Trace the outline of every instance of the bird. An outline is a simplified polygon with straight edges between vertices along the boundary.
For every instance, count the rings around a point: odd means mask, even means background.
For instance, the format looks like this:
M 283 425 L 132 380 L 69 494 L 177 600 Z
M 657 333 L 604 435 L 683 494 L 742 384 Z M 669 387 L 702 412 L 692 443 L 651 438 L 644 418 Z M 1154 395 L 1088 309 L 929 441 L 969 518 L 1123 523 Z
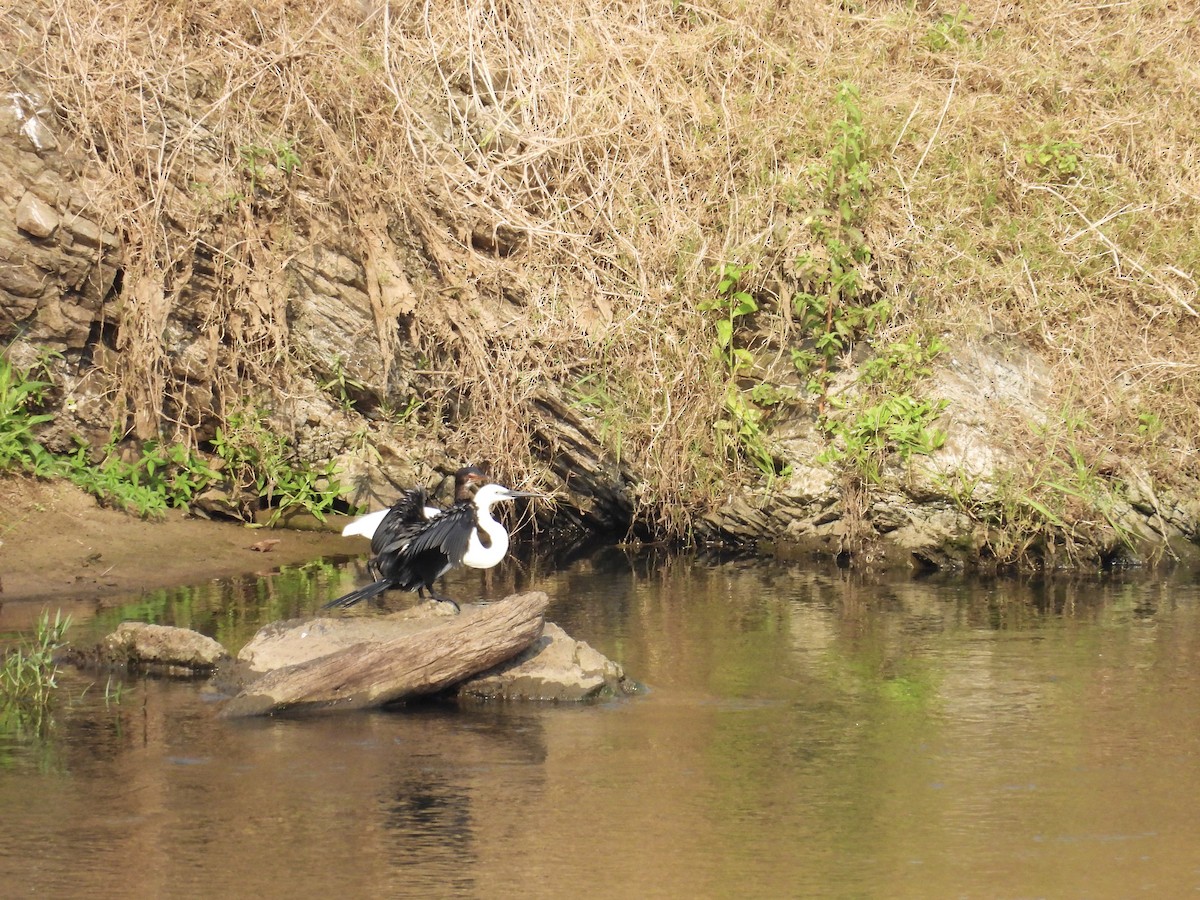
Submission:
M 415 591 L 422 600 L 427 593 L 431 599 L 449 603 L 459 611 L 457 602 L 434 591 L 434 582 L 452 568 L 459 565 L 482 569 L 494 567 L 506 554 L 509 547 L 509 534 L 490 513 L 496 503 L 519 498 L 545 498 L 541 493 L 511 489 L 497 483 L 486 483 L 486 476 L 478 467 L 468 466 L 456 472 L 456 498 L 453 504 L 436 515 L 426 518 L 424 505 L 426 498 L 421 488 L 408 492 L 380 519 L 372 533 L 372 556 L 367 569 L 375 579 L 372 583 L 326 603 L 323 608 L 346 608 L 391 589 Z
M 404 492 L 395 504 L 387 509 L 365 515 L 348 524 L 343 530 L 343 536 L 359 535 L 370 538 L 372 542 L 372 555 L 367 564 L 368 572 L 376 581 L 381 577 L 377 563 L 380 553 L 394 541 L 406 529 L 424 523 L 445 512 L 443 508 L 433 504 L 425 487 L 417 487 Z M 454 501 L 470 500 L 478 486 L 486 481 L 487 477 L 481 468 L 474 466 L 465 466 L 455 472 L 455 490 Z

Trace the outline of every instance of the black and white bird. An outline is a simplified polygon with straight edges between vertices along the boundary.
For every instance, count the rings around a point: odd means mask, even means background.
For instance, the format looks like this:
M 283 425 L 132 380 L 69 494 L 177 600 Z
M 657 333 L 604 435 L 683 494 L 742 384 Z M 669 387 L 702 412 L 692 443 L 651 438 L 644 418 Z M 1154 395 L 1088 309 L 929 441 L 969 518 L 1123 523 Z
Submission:
M 456 500 L 450 507 L 435 514 L 422 488 L 407 492 L 400 501 L 382 515 L 375 514 L 375 527 L 371 529 L 372 555 L 367 568 L 376 581 L 327 603 L 324 608 L 345 608 L 392 589 L 414 591 L 422 598 L 427 594 L 433 599 L 451 604 L 458 610 L 457 602 L 434 591 L 434 582 L 452 568 L 459 565 L 483 569 L 494 567 L 508 553 L 509 533 L 491 516 L 491 509 L 498 502 L 524 497 L 539 498 L 544 496 L 534 492 L 516 491 L 495 483 L 486 483 L 486 475 L 476 467 L 466 467 L 456 472 Z M 349 533 L 366 535 L 368 526 Z

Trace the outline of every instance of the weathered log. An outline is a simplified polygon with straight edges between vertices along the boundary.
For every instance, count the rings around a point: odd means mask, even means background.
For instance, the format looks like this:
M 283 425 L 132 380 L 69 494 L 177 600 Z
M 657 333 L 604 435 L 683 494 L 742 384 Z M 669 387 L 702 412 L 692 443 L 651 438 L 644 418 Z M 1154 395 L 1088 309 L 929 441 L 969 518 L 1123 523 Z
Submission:
M 548 598 L 542 591 L 510 596 L 494 604 L 465 609 L 460 615 L 424 630 L 378 642 L 366 642 L 314 659 L 270 672 L 245 687 L 221 712 L 226 718 L 259 715 L 290 709 L 361 709 L 436 692 L 493 667 L 521 652 L 541 635 Z

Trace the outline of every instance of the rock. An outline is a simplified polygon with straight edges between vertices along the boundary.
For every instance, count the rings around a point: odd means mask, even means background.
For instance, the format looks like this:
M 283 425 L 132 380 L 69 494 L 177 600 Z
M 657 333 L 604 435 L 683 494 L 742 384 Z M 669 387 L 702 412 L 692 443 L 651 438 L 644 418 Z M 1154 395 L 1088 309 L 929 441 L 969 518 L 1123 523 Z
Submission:
M 136 622 L 125 622 L 105 638 L 103 646 L 111 660 L 120 660 L 132 665 L 145 665 L 184 668 L 190 670 L 205 670 L 213 668 L 220 660 L 228 657 L 226 650 L 217 641 L 189 629 Z
M 636 692 L 620 666 L 584 643 L 568 636 L 559 625 L 545 622 L 539 636 L 527 648 L 501 665 L 466 675 L 455 692 L 460 699 L 485 700 L 579 701 Z M 445 604 L 425 604 L 387 616 L 363 615 L 273 623 L 263 627 L 238 655 L 238 661 L 255 673 L 268 673 L 295 668 L 345 652 L 365 652 L 380 645 L 408 640 L 419 643 L 424 636 L 459 619 Z M 464 606 L 464 615 L 491 610 L 525 595 L 515 595 L 498 602 L 477 607 Z
M 59 224 L 59 217 L 50 207 L 31 192 L 26 192 L 18 203 L 15 213 L 15 223 L 18 229 L 39 238 L 46 238 L 53 234 Z
M 558 625 L 547 622 L 544 627 L 542 636 L 520 654 L 497 668 L 472 678 L 460 685 L 457 693 L 460 698 L 479 700 L 521 700 L 582 701 L 636 692 L 636 687 L 626 678 L 621 666 L 606 657 L 584 642 L 573 639 Z

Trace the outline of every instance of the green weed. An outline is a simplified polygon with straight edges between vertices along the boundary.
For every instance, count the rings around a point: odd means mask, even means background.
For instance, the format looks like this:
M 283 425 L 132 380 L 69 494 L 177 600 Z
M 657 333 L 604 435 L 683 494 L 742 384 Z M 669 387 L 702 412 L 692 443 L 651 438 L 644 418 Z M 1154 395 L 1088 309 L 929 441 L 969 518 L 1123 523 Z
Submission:
M 353 411 L 356 407 L 355 395 L 365 393 L 368 389 L 364 383 L 352 377 L 346 372 L 342 358 L 338 356 L 332 361 L 333 371 L 329 378 L 319 381 L 319 388 L 333 395 L 341 409 L 346 412 Z
M 255 409 L 229 415 L 225 426 L 219 427 L 211 443 L 213 452 L 224 462 L 222 474 L 229 483 L 235 496 L 242 496 L 242 515 L 252 521 L 255 506 L 261 503 L 273 511 L 267 525 L 275 524 L 284 513 L 293 509 L 301 509 L 324 521 L 325 513 L 331 510 L 341 491 L 336 464 L 331 460 L 315 469 L 299 460 L 289 442 L 272 427 L 264 410 Z
M 55 462 L 35 436 L 35 428 L 52 420 L 52 415 L 36 412 L 43 402 L 51 383 L 34 376 L 30 371 L 16 368 L 4 357 L 0 355 L 0 472 L 16 469 L 39 475 L 52 474 Z
M 751 268 L 728 262 L 717 267 L 716 272 L 719 277 L 715 296 L 700 303 L 699 308 L 703 311 L 714 311 L 719 313 L 714 322 L 716 336 L 712 347 L 713 357 L 722 362 L 732 377 L 747 371 L 753 366 L 754 356 L 749 350 L 734 346 L 734 333 L 738 322 L 758 310 L 758 304 L 752 295 L 741 286 L 743 278 Z
M 962 5 L 955 14 L 944 14 L 939 17 L 924 37 L 924 44 L 930 49 L 936 52 L 940 52 L 955 46 L 966 44 L 969 39 L 969 35 L 965 26 L 973 20 L 966 6 Z
M 272 167 L 290 176 L 300 167 L 301 159 L 291 140 L 275 141 L 269 146 L 254 144 L 244 145 L 238 148 L 238 156 L 241 161 L 243 173 L 251 180 L 250 196 L 253 196 L 257 188 L 267 177 L 267 167 Z
M 777 387 L 759 381 L 747 392 L 738 386 L 738 379 L 744 379 L 754 367 L 755 357 L 751 350 L 736 345 L 737 330 L 759 309 L 759 304 L 743 284 L 750 267 L 726 262 L 713 270 L 718 279 L 714 297 L 701 302 L 698 307 L 705 312 L 715 312 L 714 325 L 715 334 L 711 349 L 712 358 L 725 370 L 728 381 L 724 398 L 725 417 L 714 425 L 727 452 L 739 453 L 748 460 L 764 475 L 775 476 L 781 473 L 775 454 L 769 448 L 765 426 L 765 408 L 775 405 L 783 396 Z
M 70 625 L 70 617 L 56 612 L 52 621 L 47 610 L 39 617 L 34 636 L 23 641 L 6 656 L 0 666 L 0 723 L 5 730 L 43 732 L 49 723 L 58 670 L 53 656 L 64 646 L 64 636 Z
M 1056 182 L 1072 181 L 1082 173 L 1082 162 L 1080 154 L 1081 145 L 1075 141 L 1046 140 L 1039 144 L 1022 144 L 1023 159 L 1026 165 L 1037 171 L 1040 176 Z
M 1080 414 L 1064 408 L 1061 418 L 1034 430 L 1044 442 L 1045 453 L 996 478 L 984 501 L 979 499 L 976 482 L 969 491 L 956 498 L 961 508 L 977 521 L 988 525 L 988 550 L 1000 564 L 1055 564 L 1062 557 L 1073 565 L 1079 563 L 1080 545 L 1083 538 L 1132 546 L 1133 535 L 1119 518 L 1119 488 L 1089 457 L 1084 447 L 1092 429 Z
M 182 444 L 148 441 L 141 446 L 141 456 L 129 463 L 118 456 L 115 438 L 105 447 L 105 459 L 95 466 L 89 462 L 90 447 L 81 443 L 74 455 L 66 457 L 65 475 L 74 483 L 108 505 L 144 516 L 158 516 L 170 508 L 186 508 L 206 488 L 220 479 L 220 474 L 208 465 L 201 456 Z
M 830 147 L 822 170 L 816 173 L 824 206 L 813 211 L 804 221 L 818 247 L 796 259 L 796 267 L 806 287 L 792 297 L 793 310 L 804 338 L 802 346 L 791 351 L 792 362 L 801 374 L 808 377 L 809 390 L 824 397 L 833 364 L 860 335 L 873 333 L 890 315 L 891 307 L 885 300 L 864 301 L 871 253 L 860 227 L 871 186 L 868 137 L 862 120 L 859 90 L 846 82 L 839 87 L 836 100 L 843 113 L 830 129 Z
M 1145 440 L 1152 440 L 1158 436 L 1163 430 L 1163 424 L 1161 418 L 1153 412 L 1143 412 L 1138 415 L 1138 423 L 1136 431 L 1139 437 Z
M 932 426 L 947 404 L 941 400 L 918 400 L 906 393 L 887 397 L 879 403 L 859 410 L 844 418 L 825 417 L 820 424 L 835 442 L 817 458 L 819 462 L 847 462 L 860 474 L 866 483 L 879 482 L 881 466 L 887 455 L 894 453 L 903 461 L 915 454 L 929 454 L 941 447 L 946 439 L 946 433 Z M 836 401 L 834 406 L 844 411 L 849 407 Z

